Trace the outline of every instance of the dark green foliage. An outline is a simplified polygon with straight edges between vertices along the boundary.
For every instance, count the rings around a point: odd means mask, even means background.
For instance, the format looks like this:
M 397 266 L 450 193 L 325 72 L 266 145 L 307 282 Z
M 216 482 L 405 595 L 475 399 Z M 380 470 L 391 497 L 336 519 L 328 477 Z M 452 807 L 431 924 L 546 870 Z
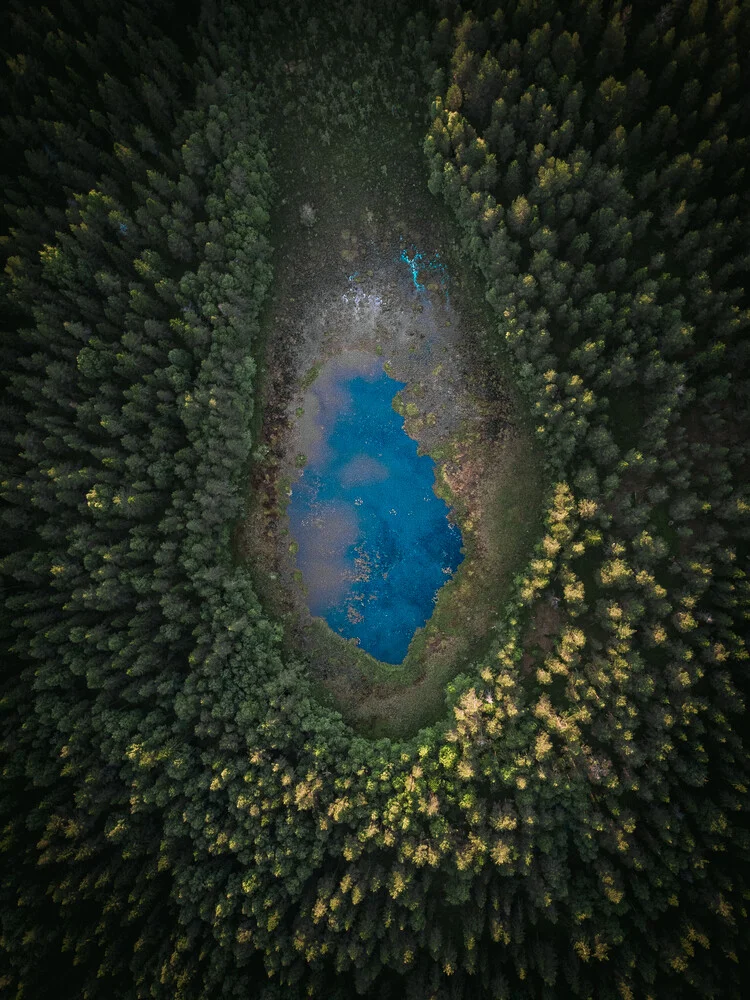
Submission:
M 146 8 L 125 6 L 116 21 L 100 16 L 89 59 L 74 35 L 57 34 L 58 59 L 88 63 L 70 92 L 37 74 L 30 58 L 9 103 L 28 100 L 23 86 L 35 90 L 39 120 L 70 101 L 101 98 L 106 114 L 84 179 L 66 170 L 81 150 L 80 135 L 64 147 L 56 125 L 55 176 L 45 176 L 44 157 L 25 154 L 32 171 L 18 179 L 35 201 L 51 196 L 61 207 L 42 216 L 9 213 L 7 291 L 23 326 L 4 340 L 7 399 L 4 535 L 14 546 L 5 561 L 12 646 L 6 659 L 6 777 L 15 787 L 7 797 L 4 949 L 13 956 L 14 971 L 6 984 L 24 983 L 27 994 L 45 996 L 55 977 L 39 957 L 69 952 L 77 969 L 62 959 L 71 995 L 94 995 L 116 976 L 131 990 L 133 954 L 143 956 L 135 980 L 151 980 L 177 940 L 162 930 L 177 921 L 169 873 L 187 837 L 165 838 L 165 807 L 179 817 L 190 796 L 172 786 L 159 791 L 141 776 L 167 760 L 173 776 L 200 784 L 200 667 L 210 655 L 221 678 L 221 647 L 210 637 L 221 615 L 235 631 L 248 623 L 258 602 L 241 576 L 216 570 L 229 557 L 228 526 L 243 510 L 239 487 L 248 459 L 253 372 L 251 353 L 261 302 L 270 277 L 265 229 L 271 184 L 249 80 L 201 55 L 192 78 L 182 72 L 176 49 L 148 18 Z M 257 673 L 245 668 L 246 682 L 263 675 L 263 655 L 273 664 L 273 629 L 256 630 Z M 121 82 L 101 54 L 124 33 L 134 46 L 115 49 L 128 62 Z M 55 23 L 42 23 L 36 35 L 24 24 L 25 43 L 39 55 Z M 30 138 L 7 120 L 11 154 Z M 190 111 L 178 98 L 178 85 L 191 94 Z M 70 121 L 87 124 L 73 108 Z M 142 92 L 129 85 L 134 73 Z
M 466 249 L 485 275 L 501 338 L 509 344 L 532 400 L 558 485 L 558 511 L 520 592 L 533 622 L 548 600 L 556 605 L 561 639 L 528 680 L 532 713 L 542 721 L 543 742 L 603 788 L 572 825 L 579 862 L 593 863 L 601 883 L 583 909 L 604 942 L 595 995 L 638 995 L 652 981 L 655 995 L 675 995 L 680 979 L 703 995 L 729 994 L 744 935 L 746 835 L 737 814 L 746 812 L 747 761 L 739 734 L 747 684 L 746 603 L 748 411 L 746 277 L 747 190 L 744 176 L 748 107 L 738 84 L 750 28 L 745 8 L 714 9 L 706 35 L 695 30 L 707 5 L 693 4 L 683 18 L 667 6 L 653 23 L 615 4 L 596 31 L 589 6 L 545 13 L 534 31 L 514 6 L 505 9 L 504 30 L 490 42 L 490 20 L 462 14 L 456 26 L 449 87 L 433 104 L 435 116 L 426 144 L 433 193 L 443 192 L 464 225 Z M 620 828 L 611 848 L 585 847 L 591 822 L 597 830 Z M 597 956 L 584 922 L 575 950 L 590 969 Z M 500 64 L 492 90 L 475 97 L 485 65 Z M 578 886 L 569 896 L 574 928 Z
M 407 4 L 235 8 L 204 3 L 189 25 L 146 2 L 10 8 L 3 96 L 6 332 L 2 336 L 3 760 L 0 986 L 19 997 L 500 998 L 738 997 L 747 950 L 747 751 L 741 733 L 747 688 L 748 518 L 747 99 L 750 17 L 745 3 L 671 3 L 655 13 L 646 5 L 522 2 L 466 10 L 447 2 L 409 20 Z M 266 126 L 271 114 L 292 116 L 330 142 L 333 125 L 354 131 L 400 85 L 417 93 L 421 76 L 434 109 L 426 143 L 430 189 L 455 208 L 467 256 L 484 274 L 500 347 L 511 353 L 555 477 L 544 539 L 506 602 L 505 631 L 454 691 L 451 722 L 400 744 L 364 741 L 313 699 L 305 665 L 281 660 L 281 627 L 267 618 L 245 570 L 231 562 L 231 528 L 243 514 L 260 310 L 271 278 L 268 226 L 273 190 Z

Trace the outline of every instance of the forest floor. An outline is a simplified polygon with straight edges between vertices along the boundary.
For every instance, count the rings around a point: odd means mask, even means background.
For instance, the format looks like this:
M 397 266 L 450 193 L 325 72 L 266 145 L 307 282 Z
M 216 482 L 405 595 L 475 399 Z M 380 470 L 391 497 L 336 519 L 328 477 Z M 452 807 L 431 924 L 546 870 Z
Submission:
M 250 482 L 251 510 L 237 534 L 237 554 L 251 566 L 259 593 L 270 613 L 284 622 L 287 652 L 309 659 L 319 696 L 335 706 L 354 727 L 369 736 L 405 737 L 446 714 L 445 684 L 491 647 L 508 584 L 528 559 L 541 522 L 542 462 L 503 367 L 479 281 L 461 263 L 455 224 L 426 188 L 420 130 L 409 122 L 388 121 L 370 130 L 368 143 L 350 136 L 326 146 L 295 136 L 282 137 L 278 151 L 284 193 L 274 221 L 275 283 L 264 321 L 265 359 L 261 370 L 255 463 Z M 309 388 L 325 362 L 353 350 L 380 357 L 387 373 L 407 385 L 393 402 L 420 450 L 435 459 L 436 491 L 453 510 L 463 536 L 465 558 L 452 579 L 440 590 L 431 620 L 415 634 L 403 665 L 384 665 L 333 632 L 306 608 L 304 582 L 296 566 L 286 507 L 290 491 L 305 462 L 306 436 L 311 429 Z

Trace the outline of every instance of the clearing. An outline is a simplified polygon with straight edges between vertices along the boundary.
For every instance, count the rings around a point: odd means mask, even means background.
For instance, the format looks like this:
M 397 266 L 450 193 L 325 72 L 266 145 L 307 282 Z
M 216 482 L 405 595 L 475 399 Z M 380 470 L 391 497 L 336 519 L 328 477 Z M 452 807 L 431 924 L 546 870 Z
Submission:
M 368 736 L 403 737 L 439 720 L 446 712 L 445 684 L 490 650 L 509 583 L 528 560 L 542 524 L 542 458 L 510 381 L 481 282 L 462 262 L 458 227 L 445 206 L 428 193 L 421 150 L 422 127 L 397 118 L 374 125 L 366 142 L 347 133 L 325 146 L 288 129 L 277 151 L 282 197 L 274 223 L 276 281 L 264 321 L 265 356 L 260 369 L 256 461 L 251 473 L 251 511 L 237 534 L 238 555 L 250 565 L 269 614 L 284 622 L 286 653 L 305 657 L 318 684 L 318 696 L 335 705 L 351 725 Z M 377 661 L 310 614 L 287 513 L 290 492 L 306 463 L 309 391 L 324 365 L 350 351 L 377 358 L 391 376 L 406 385 L 394 402 L 408 433 L 436 463 L 435 490 L 453 510 L 463 538 L 465 557 L 454 576 L 439 592 L 432 618 L 413 637 L 404 662 L 396 666 Z

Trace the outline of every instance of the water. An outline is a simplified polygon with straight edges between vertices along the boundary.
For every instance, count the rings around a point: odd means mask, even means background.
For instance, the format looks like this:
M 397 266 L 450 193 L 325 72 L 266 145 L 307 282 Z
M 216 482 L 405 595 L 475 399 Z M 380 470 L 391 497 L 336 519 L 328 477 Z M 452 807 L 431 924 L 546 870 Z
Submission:
M 407 264 L 411 272 L 412 280 L 415 290 L 423 297 L 427 291 L 427 285 L 419 280 L 420 276 L 428 275 L 432 285 L 437 287 L 444 295 L 446 302 L 450 301 L 448 289 L 448 273 L 439 252 L 434 252 L 431 256 L 427 256 L 412 245 L 411 250 L 413 256 L 409 257 L 408 247 L 402 247 L 399 257 L 400 261 Z M 403 244 L 403 236 L 401 240 Z
M 353 352 L 328 364 L 306 395 L 302 430 L 307 463 L 292 492 L 289 510 L 292 534 L 298 545 L 297 563 L 307 587 L 309 609 L 343 637 L 357 639 L 360 646 L 382 662 L 401 664 L 415 630 L 425 624 L 433 610 L 436 594 L 462 561 L 460 529 L 448 520 L 449 507 L 433 493 L 434 463 L 428 456 L 417 456 L 417 443 L 404 432 L 403 418 L 392 409 L 393 396 L 405 385 L 387 376 L 379 359 Z

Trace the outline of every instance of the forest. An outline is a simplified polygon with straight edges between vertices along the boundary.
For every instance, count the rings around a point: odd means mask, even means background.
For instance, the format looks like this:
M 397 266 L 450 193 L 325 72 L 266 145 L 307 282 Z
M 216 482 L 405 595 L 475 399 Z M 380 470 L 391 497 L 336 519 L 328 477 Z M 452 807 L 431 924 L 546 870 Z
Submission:
M 741 998 L 750 960 L 750 763 L 747 716 L 750 615 L 750 249 L 750 2 L 746 0 L 569 0 L 330 0 L 191 0 L 183 4 L 142 0 L 9 0 L 0 14 L 1 233 L 0 506 L 0 995 L 15 999 L 502 1000 Z M 327 645 L 301 646 L 241 537 L 261 490 L 280 491 L 271 427 L 293 390 L 282 311 L 298 308 L 284 276 L 307 266 L 327 274 L 314 242 L 343 205 L 318 194 L 333 176 L 368 187 L 368 218 L 410 206 L 447 231 L 459 310 L 477 300 L 483 371 L 519 399 L 518 515 L 501 555 L 508 569 L 477 589 L 494 623 L 434 676 L 429 715 L 411 709 L 420 700 L 419 676 L 401 690 L 412 711 L 392 730 L 368 727 L 327 680 Z M 313 247 L 309 261 L 290 262 L 290 246 Z M 428 643 L 416 670 L 431 670 Z

